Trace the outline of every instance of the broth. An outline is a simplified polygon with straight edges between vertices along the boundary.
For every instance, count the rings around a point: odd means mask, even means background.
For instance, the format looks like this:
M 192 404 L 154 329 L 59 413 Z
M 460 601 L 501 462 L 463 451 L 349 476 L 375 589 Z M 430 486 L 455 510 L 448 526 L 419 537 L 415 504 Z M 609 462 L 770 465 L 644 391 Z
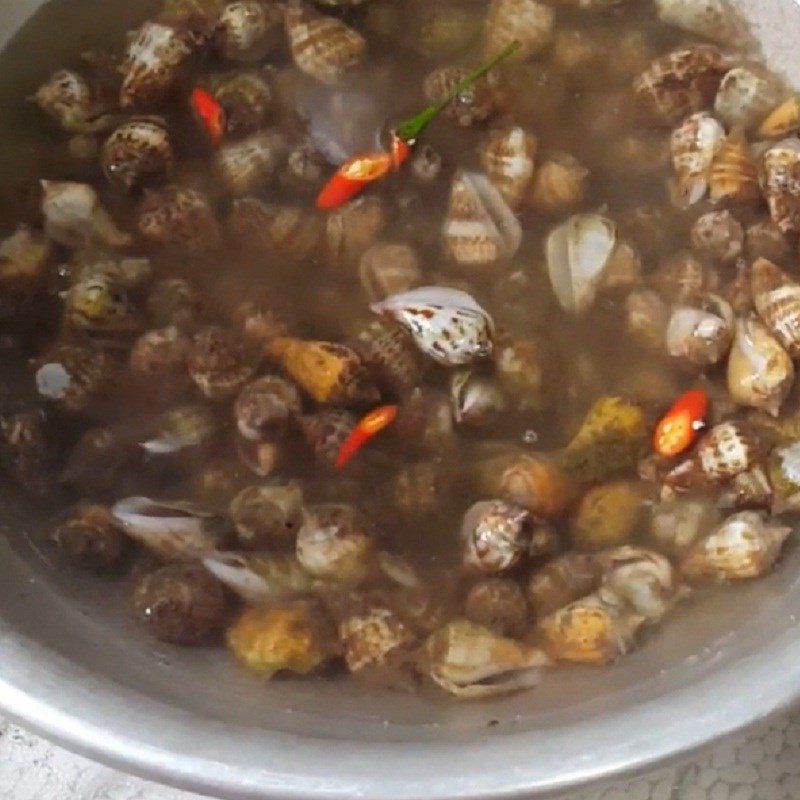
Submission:
M 758 577 L 772 567 L 789 532 L 782 517 L 796 511 L 794 357 L 800 347 L 793 306 L 774 314 L 767 307 L 774 280 L 796 301 L 794 238 L 800 198 L 768 171 L 777 147 L 755 132 L 788 92 L 756 63 L 738 38 L 719 51 L 702 34 L 667 24 L 650 0 L 629 0 L 602 11 L 556 2 L 554 27 L 536 35 L 519 29 L 523 52 L 498 65 L 431 123 L 403 166 L 339 209 L 315 210 L 315 194 L 341 161 L 386 147 L 391 128 L 442 96 L 458 80 L 435 70 L 472 67 L 496 53 L 487 44 L 511 2 L 372 0 L 348 9 L 253 2 L 243 23 L 239 5 L 204 0 L 112 5 L 86 1 L 45 7 L 0 58 L 5 147 L 0 155 L 0 214 L 6 234 L 3 281 L 2 463 L 10 477 L 61 518 L 52 538 L 66 568 L 135 575 L 134 611 L 157 637 L 180 644 L 219 643 L 224 629 L 233 652 L 256 672 L 319 673 L 322 664 L 343 664 L 355 678 L 406 687 L 428 677 L 458 697 L 479 697 L 530 685 L 545 664 L 611 662 L 688 593 L 687 585 Z M 652 456 L 653 428 L 686 390 L 703 393 L 680 446 Z M 141 29 L 120 64 L 126 30 L 154 24 L 179 55 L 160 54 L 157 74 Z M 387 415 L 386 431 L 363 437 L 338 467 L 363 415 L 378 407 Z M 88 108 L 66 104 L 48 75 L 59 68 L 91 98 Z M 196 86 L 226 125 L 217 148 L 197 112 Z M 748 137 L 732 175 L 719 173 L 720 154 L 740 143 L 738 123 L 747 114 Z M 725 88 L 732 69 L 758 84 L 753 97 Z M 263 14 L 245 49 L 223 22 L 249 25 Z M 314 24 L 328 28 L 291 49 L 286 43 Z M 523 0 L 510 19 L 535 10 L 548 7 Z M 663 61 L 669 52 L 687 54 L 688 66 Z M 751 271 L 767 288 L 751 291 Z M 421 285 L 439 289 L 402 297 Z M 658 428 L 673 444 L 675 428 Z

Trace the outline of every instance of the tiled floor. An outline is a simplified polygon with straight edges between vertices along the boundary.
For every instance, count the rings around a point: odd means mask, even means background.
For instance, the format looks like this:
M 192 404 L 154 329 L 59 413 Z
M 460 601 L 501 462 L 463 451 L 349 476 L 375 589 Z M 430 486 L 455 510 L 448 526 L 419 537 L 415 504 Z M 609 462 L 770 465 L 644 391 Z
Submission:
M 800 800 L 800 715 L 755 729 L 747 736 L 725 743 L 690 763 L 677 766 L 632 782 L 584 795 L 573 800 Z M 13 725 L 0 722 L 0 800 L 200 800 L 196 795 L 158 786 L 98 765 L 53 746 Z

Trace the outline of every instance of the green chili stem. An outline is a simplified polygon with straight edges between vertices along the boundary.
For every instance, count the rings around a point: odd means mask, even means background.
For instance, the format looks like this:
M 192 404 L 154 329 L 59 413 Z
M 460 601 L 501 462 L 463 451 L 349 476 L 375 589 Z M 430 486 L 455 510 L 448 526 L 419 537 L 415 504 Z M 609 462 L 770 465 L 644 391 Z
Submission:
M 520 46 L 520 42 L 514 41 L 507 46 L 490 61 L 486 64 L 472 71 L 467 75 L 440 101 L 426 108 L 415 117 L 400 124 L 395 130 L 395 134 L 401 139 L 412 144 L 428 124 L 450 103 L 462 93 L 470 88 L 496 66 L 514 53 Z

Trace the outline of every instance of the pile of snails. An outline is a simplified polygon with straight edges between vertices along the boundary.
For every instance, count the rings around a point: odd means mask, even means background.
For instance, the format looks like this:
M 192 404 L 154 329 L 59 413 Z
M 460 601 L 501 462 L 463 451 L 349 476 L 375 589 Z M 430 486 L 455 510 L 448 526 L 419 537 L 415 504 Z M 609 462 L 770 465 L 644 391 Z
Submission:
M 123 54 L 52 74 L 30 99 L 65 136 L 73 180 L 41 176 L 38 213 L 0 242 L 0 317 L 11 333 L 28 399 L 0 411 L 0 468 L 37 503 L 58 503 L 51 539 L 66 569 L 137 576 L 131 610 L 158 640 L 179 645 L 223 644 L 256 675 L 314 675 L 331 666 L 374 686 L 410 689 L 427 682 L 460 699 L 482 698 L 534 686 L 547 671 L 572 663 L 606 665 L 625 655 L 699 586 L 761 578 L 777 564 L 800 508 L 800 408 L 794 363 L 800 356 L 800 99 L 749 52 L 747 31 L 726 0 L 167 0 L 159 13 L 129 34 Z M 330 213 L 314 208 L 314 195 L 341 161 L 369 142 L 359 124 L 385 128 L 387 74 L 423 104 L 457 94 L 394 175 Z M 462 92 L 459 84 L 474 66 L 516 41 L 512 57 Z M 28 322 L 39 313 L 46 321 L 34 337 Z

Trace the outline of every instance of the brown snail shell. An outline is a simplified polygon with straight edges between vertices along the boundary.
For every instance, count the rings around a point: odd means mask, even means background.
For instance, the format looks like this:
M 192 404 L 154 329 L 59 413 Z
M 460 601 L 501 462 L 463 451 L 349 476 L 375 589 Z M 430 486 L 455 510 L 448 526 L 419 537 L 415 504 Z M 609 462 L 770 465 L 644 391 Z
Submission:
M 422 274 L 419 257 L 415 249 L 407 244 L 396 244 L 385 242 L 378 242 L 365 251 L 360 260 L 359 273 L 361 284 L 370 302 L 380 301 L 392 295 L 405 292 L 418 286 L 422 281 Z
M 234 201 L 227 225 L 229 231 L 240 246 L 277 259 L 284 259 L 290 263 L 298 263 L 308 258 L 321 242 L 322 232 L 322 220 L 301 206 L 268 204 L 255 197 L 245 197 Z
M 528 196 L 528 202 L 535 210 L 550 214 L 558 213 L 569 209 L 581 203 L 586 195 L 589 170 L 569 153 L 553 153 L 537 168 Z
M 227 133 L 233 135 L 245 135 L 257 132 L 270 117 L 274 103 L 272 84 L 269 71 L 252 69 L 244 71 L 233 71 L 216 76 L 210 80 L 210 90 L 225 111 L 226 127 Z
M 755 308 L 762 320 L 773 335 L 792 358 L 800 358 L 800 284 L 790 278 L 784 271 L 768 260 L 762 258 L 755 261 L 752 266 L 752 291 Z
M 757 133 L 760 138 L 767 139 L 781 139 L 800 130 L 800 97 L 793 95 L 771 111 L 759 126 Z
M 589 594 L 599 586 L 601 575 L 601 568 L 595 555 L 569 552 L 548 562 L 532 574 L 527 585 L 527 596 L 537 618 L 543 618 L 574 601 Z
M 360 34 L 339 19 L 321 14 L 298 0 L 291 0 L 285 10 L 285 28 L 294 63 L 301 71 L 324 83 L 336 83 L 349 71 L 358 66 L 365 56 L 366 42 Z
M 278 2 L 261 2 L 257 0 L 235 0 L 226 5 L 218 19 L 216 37 L 218 46 L 225 57 L 233 61 L 254 62 L 263 59 L 278 42 L 283 24 L 283 12 Z
M 634 81 L 633 88 L 643 113 L 653 122 L 663 125 L 675 125 L 689 115 L 701 111 L 710 105 L 715 96 L 723 76 L 727 70 L 726 59 L 719 49 L 711 45 L 696 45 L 691 47 L 681 48 L 656 59 Z
M 126 57 L 122 67 L 123 80 L 120 92 L 120 105 L 124 108 L 150 108 L 161 103 L 178 81 L 182 64 L 192 52 L 186 36 L 174 27 L 155 22 L 148 21 L 132 35 L 126 53 Z
M 81 345 L 63 344 L 57 346 L 42 359 L 41 365 L 36 373 L 36 385 L 40 396 L 73 413 L 83 413 L 89 411 L 112 393 L 117 383 L 119 368 L 119 364 L 106 350 L 94 345 Z
M 762 183 L 764 195 L 767 201 L 772 220 L 784 234 L 795 234 L 800 232 L 800 139 L 792 137 L 775 144 L 764 153 Z
M 460 126 L 468 127 L 488 119 L 496 110 L 495 97 L 488 79 L 484 77 L 458 95 L 447 107 L 443 113 L 447 117 L 455 119 Z M 423 83 L 423 92 L 429 103 L 436 103 L 449 94 L 468 75 L 468 70 L 460 67 L 443 66 L 436 69 L 426 76 Z
M 776 417 L 794 382 L 795 370 L 790 357 L 759 319 L 752 315 L 738 320 L 736 332 L 728 363 L 727 379 L 730 396 L 737 403 L 765 411 Z
M 689 251 L 682 251 L 665 259 L 659 266 L 651 278 L 651 284 L 667 301 L 677 304 L 690 304 L 694 302 L 705 293 L 718 289 L 718 274 L 711 270 L 699 259 Z
M 186 367 L 186 358 L 189 342 L 188 338 L 175 325 L 164 328 L 148 330 L 132 346 L 129 359 L 129 370 L 135 382 L 149 393 L 153 393 L 161 400 L 167 402 L 177 400 L 185 394 L 190 382 Z
M 101 158 L 102 168 L 109 182 L 129 191 L 144 184 L 161 182 L 168 176 L 173 166 L 174 156 L 169 131 L 164 119 L 153 117 L 141 117 L 129 120 L 114 130 L 102 147 Z
M 752 262 L 761 257 L 778 264 L 786 264 L 792 256 L 792 251 L 786 236 L 777 224 L 768 218 L 757 221 L 746 228 L 745 235 L 745 250 L 747 256 Z
M 499 578 L 490 578 L 478 582 L 473 585 L 464 601 L 464 614 L 472 622 L 490 629 L 497 635 L 519 637 L 523 635 L 528 625 L 528 608 L 524 593 L 518 584 L 512 580 Z
M 515 126 L 504 130 L 498 130 L 491 132 L 480 148 L 481 161 L 485 172 L 490 181 L 497 187 L 504 199 L 513 210 L 521 204 L 533 177 L 537 147 L 537 139 L 520 126 Z
M 700 112 L 687 117 L 672 133 L 670 143 L 673 166 L 676 173 L 676 188 L 680 207 L 687 207 L 696 203 L 703 199 L 706 193 L 714 159 L 725 138 L 725 131 L 721 124 L 707 112 Z
M 247 440 L 263 441 L 285 434 L 290 426 L 299 418 L 302 410 L 302 399 L 299 391 L 294 384 L 279 376 L 267 375 L 259 378 L 244 386 L 238 396 L 234 405 L 234 418 L 240 435 Z
M 461 267 L 470 268 L 486 268 L 513 257 L 521 244 L 522 236 L 521 226 L 499 190 L 481 173 L 458 172 L 454 178 L 450 194 L 448 210 L 443 227 L 443 244 L 445 255 Z
M 187 367 L 192 378 L 203 395 L 212 400 L 221 400 L 235 396 L 252 377 L 255 371 L 255 366 L 243 343 L 223 328 L 216 326 L 206 326 L 195 333 L 187 353 Z
M 515 60 L 523 61 L 545 48 L 552 41 L 556 16 L 552 8 L 535 0 L 492 0 L 487 11 L 484 33 L 484 54 L 489 58 L 514 41 L 518 41 L 521 45 L 514 55 Z
M 224 143 L 217 151 L 215 159 L 215 172 L 227 192 L 232 195 L 239 197 L 253 193 L 263 188 L 276 174 L 286 149 L 286 144 L 282 135 L 276 131 L 263 131 L 239 140 Z
M 377 319 L 371 321 L 359 330 L 353 342 L 354 349 L 359 353 L 368 369 L 377 376 L 378 382 L 395 396 L 405 396 L 421 383 L 423 372 L 422 360 L 411 338 L 405 329 L 386 320 Z
M 757 202 L 761 197 L 757 167 L 741 128 L 734 128 L 719 148 L 714 159 L 709 179 L 709 192 L 711 200 L 717 202 L 722 201 L 739 204 L 748 204 Z
M 41 110 L 57 121 L 64 130 L 79 133 L 89 133 L 105 130 L 113 121 L 113 117 L 103 114 L 86 79 L 78 73 L 70 70 L 58 70 L 43 83 L 31 99 L 38 105 Z
M 176 249 L 199 255 L 220 245 L 220 233 L 219 226 L 208 198 L 197 190 L 175 185 L 170 185 L 158 190 L 148 190 L 138 209 L 138 229 L 143 238 L 150 243 L 160 247 Z
M 325 244 L 328 263 L 332 269 L 349 271 L 358 265 L 363 254 L 378 241 L 388 222 L 386 205 L 380 197 L 368 196 L 356 200 L 327 215 L 325 222 Z
M 305 440 L 314 453 L 318 462 L 325 466 L 332 467 L 342 445 L 356 425 L 358 420 L 354 414 L 343 409 L 326 409 L 301 417 L 300 426 Z
M 717 262 L 725 265 L 732 264 L 742 255 L 744 248 L 745 232 L 741 223 L 727 210 L 709 212 L 699 217 L 693 225 L 691 233 L 691 241 L 693 249 L 701 255 L 707 256 Z
M 632 291 L 625 300 L 626 316 L 626 330 L 635 341 L 648 350 L 655 352 L 663 352 L 667 328 L 670 319 L 669 310 L 657 292 L 649 289 Z

